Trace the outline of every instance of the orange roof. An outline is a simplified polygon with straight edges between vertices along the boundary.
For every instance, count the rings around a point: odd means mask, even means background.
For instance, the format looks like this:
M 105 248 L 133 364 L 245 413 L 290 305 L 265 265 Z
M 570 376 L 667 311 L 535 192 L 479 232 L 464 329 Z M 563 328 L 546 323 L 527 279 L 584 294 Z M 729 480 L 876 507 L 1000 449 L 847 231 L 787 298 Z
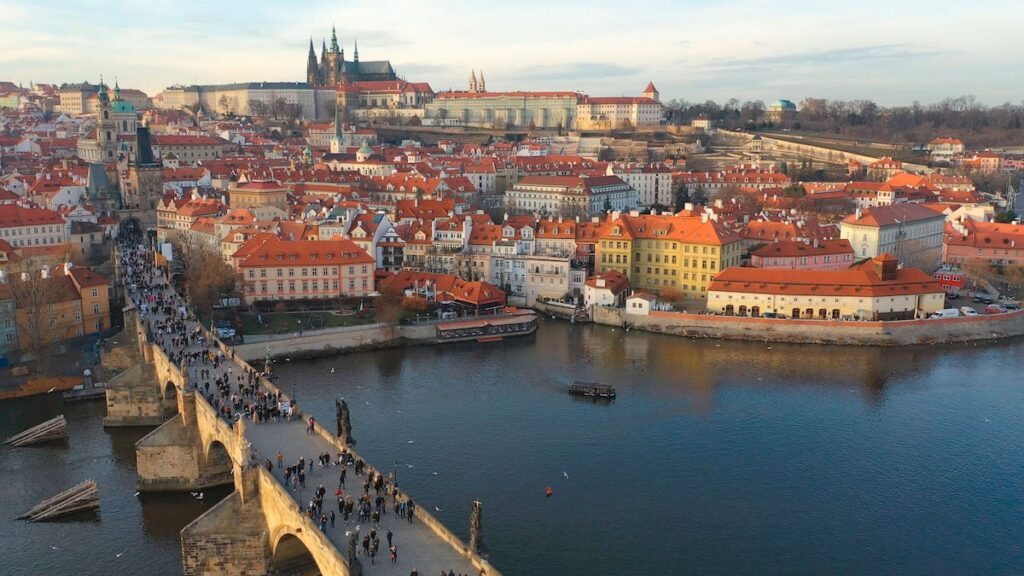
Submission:
M 613 294 L 617 295 L 623 292 L 629 288 L 629 281 L 627 277 L 620 272 L 615 270 L 609 270 L 591 277 L 586 280 L 585 284 L 591 288 L 604 289 L 610 290 Z M 598 286 L 598 280 L 604 280 L 604 286 Z
M 58 224 L 65 224 L 64 219 L 57 213 L 49 209 L 34 207 L 26 207 L 16 204 L 5 204 L 0 206 L 0 228 L 5 227 L 35 226 L 39 225 Z
M 324 265 L 375 264 L 375 259 L 353 242 L 344 239 L 322 240 L 301 240 L 287 241 L 271 236 L 254 249 L 239 263 L 239 267 L 284 267 Z
M 395 287 L 402 290 L 418 287 L 431 287 L 439 301 L 448 300 L 477 306 L 493 304 L 503 304 L 507 301 L 505 292 L 499 288 L 486 282 L 470 282 L 453 275 L 414 271 L 407 269 L 403 269 L 384 281 L 384 286 Z
M 845 217 L 842 223 L 865 226 L 889 226 L 900 223 L 904 223 L 944 217 L 932 210 L 914 203 L 902 203 L 870 208 L 862 212 L 859 219 L 856 214 Z
M 848 239 L 834 239 L 832 240 L 820 240 L 817 246 L 806 242 L 788 240 L 771 243 L 764 246 L 751 253 L 752 256 L 767 257 L 799 257 L 823 255 L 850 254 L 854 252 Z
M 875 271 L 875 264 L 895 259 L 890 255 L 884 254 L 876 258 L 845 270 L 835 271 L 775 269 L 771 268 L 746 268 L 736 267 L 728 268 L 714 277 L 709 287 L 709 291 L 806 296 L 855 296 L 874 297 L 938 293 L 942 291 L 939 281 L 917 268 L 895 269 L 895 278 L 883 281 Z
M 654 239 L 673 240 L 684 243 L 696 244 L 723 245 L 742 240 L 738 234 L 724 225 L 712 220 L 703 221 L 700 217 L 681 215 L 641 215 L 635 216 L 623 214 L 616 219 L 607 222 L 600 234 L 600 239 Z

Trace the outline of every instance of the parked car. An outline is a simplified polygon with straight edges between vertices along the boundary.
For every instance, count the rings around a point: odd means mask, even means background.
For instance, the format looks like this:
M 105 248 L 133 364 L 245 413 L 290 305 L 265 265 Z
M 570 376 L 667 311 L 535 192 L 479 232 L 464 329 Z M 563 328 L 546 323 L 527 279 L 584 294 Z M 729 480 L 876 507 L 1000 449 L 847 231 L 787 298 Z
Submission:
M 1015 311 L 1020 310 L 1020 306 L 1018 304 L 1014 303 L 1005 303 L 1001 304 L 998 304 L 1007 311 Z
M 954 292 L 950 292 L 946 294 L 946 298 L 949 300 L 955 300 L 960 298 L 959 294 Z
M 973 308 L 969 306 L 964 306 L 959 309 L 961 314 L 966 317 L 971 317 L 979 315 L 977 311 Z
M 937 319 L 954 318 L 960 316 L 960 310 L 953 308 L 949 308 L 947 309 L 943 309 L 935 312 L 929 316 L 929 319 Z
M 226 339 L 233 338 L 236 334 L 236 330 L 230 327 L 226 327 L 218 326 L 216 330 L 217 337 L 221 339 Z
M 986 314 L 998 314 L 1005 313 L 1008 311 L 1002 306 L 994 304 L 989 304 L 984 310 Z

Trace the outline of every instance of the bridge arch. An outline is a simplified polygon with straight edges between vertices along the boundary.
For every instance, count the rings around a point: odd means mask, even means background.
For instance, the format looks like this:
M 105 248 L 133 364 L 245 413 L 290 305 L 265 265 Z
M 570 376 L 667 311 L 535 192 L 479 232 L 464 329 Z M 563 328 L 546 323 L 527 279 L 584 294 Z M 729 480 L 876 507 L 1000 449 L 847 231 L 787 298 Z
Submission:
M 131 216 L 125 218 L 119 223 L 118 230 L 119 235 L 127 234 L 130 235 L 134 235 L 141 238 L 145 229 L 138 218 Z
M 179 413 L 178 398 L 178 390 L 173 381 L 168 380 L 162 387 L 161 396 L 161 402 L 165 417 L 173 416 Z
M 204 464 L 203 469 L 208 483 L 212 484 L 219 483 L 232 483 L 234 463 L 226 446 L 220 440 L 214 440 L 209 443 L 204 452 Z
M 315 548 L 308 545 L 301 530 L 283 526 L 273 541 L 271 560 L 271 573 L 276 575 L 309 576 L 317 576 L 328 573 L 320 566 L 312 550 Z

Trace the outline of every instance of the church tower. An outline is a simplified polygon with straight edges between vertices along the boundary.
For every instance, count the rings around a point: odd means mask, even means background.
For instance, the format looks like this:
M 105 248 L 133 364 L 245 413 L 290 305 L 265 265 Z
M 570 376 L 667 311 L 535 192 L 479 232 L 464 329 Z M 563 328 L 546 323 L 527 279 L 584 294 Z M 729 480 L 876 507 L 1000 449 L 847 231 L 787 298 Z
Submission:
M 96 123 L 96 140 L 101 152 L 100 161 L 106 163 L 116 161 L 118 135 L 116 122 L 113 116 L 113 109 L 108 88 L 101 78 L 97 96 L 98 100 Z
M 471 75 L 469 79 L 468 88 L 468 92 L 473 93 L 477 93 L 477 81 L 475 73 L 475 70 L 471 70 Z
M 309 51 L 307 61 L 307 82 L 311 85 L 315 85 L 319 84 L 319 68 L 312 38 L 310 38 Z
M 483 71 L 481 70 L 477 84 L 477 92 L 486 92 L 486 86 Z

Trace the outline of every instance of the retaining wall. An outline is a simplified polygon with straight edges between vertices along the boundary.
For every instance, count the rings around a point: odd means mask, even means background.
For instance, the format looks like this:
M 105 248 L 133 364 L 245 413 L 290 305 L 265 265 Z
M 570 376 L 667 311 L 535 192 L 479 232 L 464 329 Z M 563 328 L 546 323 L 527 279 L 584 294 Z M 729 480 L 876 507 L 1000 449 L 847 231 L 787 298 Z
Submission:
M 649 316 L 625 314 L 623 309 L 595 308 L 593 316 L 596 323 L 620 327 L 625 323 L 632 327 L 648 331 L 682 336 L 747 340 L 765 340 L 785 342 L 878 346 L 895 346 L 945 343 L 1004 338 L 1024 335 L 1024 310 L 1005 314 L 926 320 L 858 322 L 851 321 L 775 319 L 692 314 L 686 313 L 652 311 Z

